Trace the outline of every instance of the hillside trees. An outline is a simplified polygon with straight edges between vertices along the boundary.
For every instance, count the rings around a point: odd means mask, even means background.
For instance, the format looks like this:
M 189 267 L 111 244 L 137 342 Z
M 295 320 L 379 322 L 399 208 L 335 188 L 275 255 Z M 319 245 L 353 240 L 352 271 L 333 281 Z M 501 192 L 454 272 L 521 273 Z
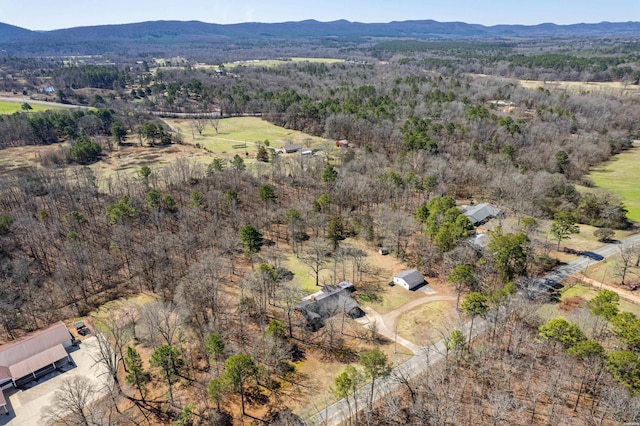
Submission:
M 153 306 L 156 316 L 141 312 L 140 342 L 153 347 L 178 344 L 181 328 L 193 339 L 180 348 L 195 372 L 207 349 L 207 336 L 218 334 L 225 344 L 219 363 L 228 355 L 245 351 L 272 372 L 289 346 L 281 343 L 281 332 L 262 335 L 266 319 L 286 320 L 290 338 L 296 326 L 292 309 L 302 296 L 296 285 L 280 285 L 271 272 L 291 254 L 281 236 L 286 233 L 317 285 L 331 255 L 337 275 L 342 274 L 362 281 L 367 262 L 365 252 L 341 241 L 347 234 L 372 247 L 383 238 L 402 257 L 432 274 L 445 273 L 456 286 L 485 291 L 486 301 L 479 305 L 497 307 L 491 339 L 468 359 L 474 370 L 423 384 L 408 419 L 417 423 L 427 418 L 462 423 L 475 420 L 481 400 L 497 403 L 485 412 L 497 419 L 510 412 L 508 394 L 519 389 L 486 362 L 503 349 L 493 346 L 494 341 L 506 347 L 505 373 L 526 364 L 530 369 L 510 377 L 533 377 L 529 391 L 518 399 L 518 414 L 529 409 L 533 424 L 563 404 L 557 390 L 544 390 L 534 382 L 541 365 L 532 351 L 552 359 L 549 369 L 562 384 L 569 374 L 554 368 L 564 362 L 535 341 L 538 324 L 530 309 L 489 291 L 497 285 L 493 271 L 503 283 L 530 273 L 536 233 L 492 233 L 488 251 L 472 251 L 459 242 L 474 230 L 455 206 L 458 197 L 498 200 L 520 217 L 548 218 L 556 211 L 572 211 L 577 220 L 598 224 L 622 224 L 621 207 L 613 197 L 579 195 L 569 180 L 626 146 L 626 134 L 636 128 L 634 99 L 595 94 L 565 95 L 527 89 L 496 79 L 422 72 L 432 61 L 402 67 L 393 60 L 386 66 L 327 65 L 309 80 L 301 66 L 290 64 L 283 70 L 239 69 L 240 78 L 208 77 L 201 70 L 162 70 L 157 81 L 175 79 L 175 87 L 153 87 L 154 96 L 175 95 L 173 108 L 190 108 L 185 96 L 204 97 L 209 82 L 229 111 L 270 111 L 264 117 L 351 141 L 355 151 L 336 156 L 337 179 L 322 179 L 327 163 L 321 158 L 303 164 L 280 157 L 278 165 L 263 165 L 262 172 L 238 155 L 231 161 L 215 158 L 208 169 L 182 160 L 131 178 L 122 173 L 106 177 L 75 168 L 9 171 L 0 175 L 0 316 L 3 337 L 16 338 L 26 329 L 38 329 L 50 321 L 87 312 L 109 300 L 140 291 L 153 293 L 165 303 Z M 111 115 L 79 111 L 0 117 L 0 144 L 53 143 L 67 138 L 106 137 L 110 119 L 132 130 L 156 122 L 132 109 Z M 600 308 L 623 349 L 637 352 L 636 318 L 608 312 L 604 304 Z M 593 404 L 600 410 L 628 397 L 606 397 L 598 391 L 611 385 L 606 375 L 598 389 L 590 370 L 577 392 L 604 399 Z M 597 346 L 575 347 L 576 376 L 582 381 L 582 365 L 597 364 Z M 245 277 L 242 248 L 254 263 L 259 252 L 269 265 Z M 557 173 L 553 163 L 559 149 L 571 154 L 564 174 Z M 487 102 L 497 96 L 511 99 L 515 104 L 508 114 Z M 276 244 L 273 257 L 262 252 L 262 228 Z M 279 200 L 261 199 L 260 187 L 270 187 Z M 220 402 L 227 387 L 214 385 L 214 402 Z M 418 208 L 414 219 L 423 226 L 425 236 L 416 236 L 412 213 Z M 246 224 L 254 223 L 248 239 L 241 238 Z M 467 400 L 477 405 L 464 411 L 459 404 Z M 579 396 L 578 411 L 588 404 Z M 303 340 L 309 334 L 303 330 L 295 336 Z M 189 84 L 193 76 L 205 84 Z M 267 211 L 256 223 L 256 212 Z M 477 376 L 489 378 L 484 382 L 470 379 Z M 454 368 L 467 368 L 466 359 Z M 237 296 L 246 291 L 242 306 Z
M 419 208 L 415 217 L 423 223 L 425 233 L 441 251 L 445 252 L 454 248 L 459 240 L 472 234 L 475 228 L 469 220 L 455 205 L 455 201 L 452 197 L 446 196 L 444 197 L 434 198 Z
M 253 261 L 254 255 L 260 252 L 261 248 L 263 244 L 263 234 L 254 226 L 249 224 L 243 226 L 240 230 L 240 240 L 242 243 L 244 252 L 251 262 L 253 268 Z

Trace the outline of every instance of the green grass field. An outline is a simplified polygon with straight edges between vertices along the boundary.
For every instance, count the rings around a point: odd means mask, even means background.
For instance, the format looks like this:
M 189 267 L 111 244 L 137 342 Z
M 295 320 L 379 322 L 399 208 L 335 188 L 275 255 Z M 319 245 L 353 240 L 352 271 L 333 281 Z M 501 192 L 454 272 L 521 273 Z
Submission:
M 37 112 L 49 110 L 54 109 L 62 109 L 62 107 L 57 106 L 39 105 L 41 104 L 30 103 L 26 101 L 32 108 L 32 109 L 28 111 L 23 110 L 22 105 L 26 102 L 23 100 L 16 100 L 15 102 L 7 101 L 0 101 L 0 114 L 12 114 L 16 112 Z
M 268 139 L 271 147 L 280 148 L 287 144 L 297 143 L 310 146 L 319 146 L 325 139 L 308 135 L 301 132 L 287 129 L 273 125 L 257 117 L 234 117 L 220 120 L 217 133 L 211 125 L 207 125 L 201 136 L 192 126 L 192 120 L 180 119 L 165 119 L 170 126 L 181 133 L 185 143 L 198 144 L 217 154 L 241 154 L 247 151 L 253 159 L 257 148 L 254 142 L 263 142 Z M 246 148 L 234 148 L 234 146 L 246 144 Z
M 590 175 L 596 185 L 610 190 L 619 196 L 629 211 L 628 218 L 633 221 L 640 221 L 640 184 L 640 169 L 637 164 L 640 164 L 640 143 L 636 142 L 633 148 L 615 156 L 612 160 L 593 170 Z

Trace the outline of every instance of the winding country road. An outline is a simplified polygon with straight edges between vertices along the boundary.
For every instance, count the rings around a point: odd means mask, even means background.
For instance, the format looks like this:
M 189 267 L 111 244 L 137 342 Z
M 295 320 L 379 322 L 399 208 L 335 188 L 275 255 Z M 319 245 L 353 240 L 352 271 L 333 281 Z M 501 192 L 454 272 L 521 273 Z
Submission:
M 396 391 L 403 384 L 395 378 L 412 379 L 421 374 L 432 365 L 444 359 L 446 352 L 445 343 L 441 340 L 432 345 L 424 348 L 419 348 L 415 345 L 401 343 L 411 350 L 420 349 L 414 357 L 394 367 L 390 376 L 377 381 L 374 391 L 374 403 L 388 394 Z M 576 259 L 558 268 L 541 278 L 534 280 L 527 291 L 531 297 L 543 293 L 557 285 L 570 276 L 589 266 L 617 253 L 622 246 L 631 246 L 640 243 L 640 234 L 626 238 L 619 242 L 603 246 L 590 252 L 585 253 Z M 306 424 L 315 425 L 335 426 L 346 421 L 350 416 L 351 411 L 345 399 L 341 399 L 308 418 Z M 369 386 L 364 386 L 353 395 L 358 401 L 358 407 L 366 407 L 369 399 Z M 477 318 L 474 325 L 472 338 L 483 333 L 487 327 L 487 322 Z M 466 336 L 469 332 L 470 322 L 463 325 L 462 330 Z M 380 327 L 384 322 L 379 314 L 380 320 L 379 331 L 386 328 L 385 332 L 390 332 L 386 326 Z M 423 303 L 427 303 L 435 298 L 425 298 Z M 623 289 L 616 289 L 620 293 Z

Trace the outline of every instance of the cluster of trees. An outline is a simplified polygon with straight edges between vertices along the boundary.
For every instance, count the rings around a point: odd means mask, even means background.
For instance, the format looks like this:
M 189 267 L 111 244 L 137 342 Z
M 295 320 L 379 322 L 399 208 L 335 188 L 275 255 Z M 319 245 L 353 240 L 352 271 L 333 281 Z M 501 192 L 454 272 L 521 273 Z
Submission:
M 97 109 L 87 110 L 55 110 L 31 113 L 16 113 L 6 116 L 0 116 L 0 149 L 5 147 L 29 145 L 48 145 L 66 141 L 70 142 L 71 148 L 40 155 L 42 165 L 63 164 L 71 162 L 86 164 L 96 160 L 102 151 L 113 151 L 116 146 L 122 144 L 129 136 L 137 134 L 140 144 L 146 141 L 148 145 L 166 144 L 180 141 L 180 137 L 169 130 L 165 124 L 144 114 L 122 114 L 110 109 Z M 64 158 L 54 158 L 61 154 Z
M 52 110 L 43 112 L 25 113 L 16 113 L 0 117 L 0 147 L 31 145 L 46 145 L 68 140 L 72 140 L 82 136 L 93 137 L 103 135 L 107 136 L 111 135 L 111 129 L 114 124 L 118 123 L 122 124 L 119 116 L 113 109 L 78 110 Z
M 484 317 L 486 333 L 470 343 L 465 333 L 452 324 L 442 330 L 445 343 L 445 359 L 415 380 L 408 381 L 404 372 L 396 369 L 390 376 L 399 386 L 399 391 L 385 397 L 374 407 L 371 422 L 389 424 L 406 424 L 416 422 L 431 424 L 465 423 L 482 424 L 518 423 L 543 424 L 602 424 L 608 422 L 637 422 L 640 417 L 640 403 L 637 393 L 640 374 L 637 347 L 633 350 L 620 324 L 626 320 L 637 321 L 634 314 L 619 311 L 617 294 L 607 290 L 601 291 L 578 311 L 569 313 L 569 317 L 581 324 L 562 318 L 543 322 L 539 314 L 540 304 L 519 295 L 509 296 L 508 285 L 503 291 L 485 296 L 479 293 L 470 293 L 461 306 L 469 318 Z M 620 342 L 626 347 L 621 351 Z
M 82 65 L 80 66 L 72 66 L 55 69 L 52 74 L 52 80 L 56 87 L 63 88 L 77 89 L 86 87 L 104 89 L 124 89 L 127 84 L 131 84 L 132 79 L 127 68 L 123 68 L 115 66 Z

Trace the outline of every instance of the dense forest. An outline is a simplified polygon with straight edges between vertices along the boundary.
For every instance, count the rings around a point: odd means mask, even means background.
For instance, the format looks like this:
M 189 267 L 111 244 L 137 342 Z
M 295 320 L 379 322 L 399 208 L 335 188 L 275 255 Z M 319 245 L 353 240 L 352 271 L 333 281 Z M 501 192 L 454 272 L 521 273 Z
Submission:
M 414 381 L 402 381 L 402 389 L 346 420 L 347 424 L 610 424 L 640 420 L 639 318 L 619 308 L 617 296 L 605 292 L 565 323 L 545 322 L 537 313 L 550 296 L 525 297 L 533 279 L 560 264 L 554 252 L 579 223 L 600 228 L 605 242 L 615 230 L 632 228 L 623 203 L 612 193 L 594 189 L 587 171 L 625 150 L 640 136 L 640 98 L 634 94 L 528 88 L 512 79 L 638 82 L 638 44 L 575 39 L 560 52 L 551 40 L 519 42 L 401 41 L 319 46 L 261 46 L 248 42 L 243 49 L 203 53 L 166 65 L 146 56 L 97 58 L 84 63 L 52 58 L 0 58 L 0 88 L 8 93 L 82 107 L 0 115 L 0 156 L 24 148 L 41 148 L 34 166 L 3 170 L 0 181 L 0 340 L 8 341 L 61 319 L 83 318 L 115 299 L 144 295 L 153 300 L 141 306 L 125 305 L 127 315 L 99 323 L 102 359 L 113 381 L 103 404 L 88 404 L 70 415 L 51 410 L 50 424 L 183 424 L 237 424 L 245 418 L 245 403 L 270 424 L 301 424 L 288 407 L 293 398 L 285 389 L 304 383 L 295 366 L 307 357 L 346 364 L 360 360 L 362 372 L 355 369 L 331 386 L 336 396 L 350 398 L 356 388 L 389 373 L 386 357 L 378 349 L 380 339 L 349 319 L 329 320 L 318 330 L 311 329 L 294 308 L 304 294 L 284 259 L 298 257 L 319 283 L 320 270 L 333 270 L 333 283 L 351 278 L 361 301 L 375 299 L 383 283 L 374 283 L 374 262 L 353 241 L 374 249 L 384 245 L 404 264 L 449 282 L 461 302 L 460 318 L 486 321 L 487 331 L 471 342 L 454 326 L 447 338 L 447 359 Z M 91 165 L 117 157 L 124 147 L 161 150 L 186 143 L 185 136 L 159 117 L 182 113 L 193 122 L 193 135 L 230 117 L 256 115 L 273 124 L 333 141 L 347 139 L 350 145 L 309 157 L 278 155 L 261 146 L 257 158 L 217 151 L 206 164 L 178 157 L 169 164 L 135 165 L 136 173 L 100 174 Z M 491 230 L 485 248 L 468 243 L 476 230 L 459 208 L 460 204 L 491 202 L 512 218 Z M 220 66 L 223 62 L 247 58 L 257 52 L 275 60 L 295 51 L 347 60 L 333 63 L 284 61 L 276 66 Z M 540 228 L 544 221 L 567 227 L 550 239 Z

